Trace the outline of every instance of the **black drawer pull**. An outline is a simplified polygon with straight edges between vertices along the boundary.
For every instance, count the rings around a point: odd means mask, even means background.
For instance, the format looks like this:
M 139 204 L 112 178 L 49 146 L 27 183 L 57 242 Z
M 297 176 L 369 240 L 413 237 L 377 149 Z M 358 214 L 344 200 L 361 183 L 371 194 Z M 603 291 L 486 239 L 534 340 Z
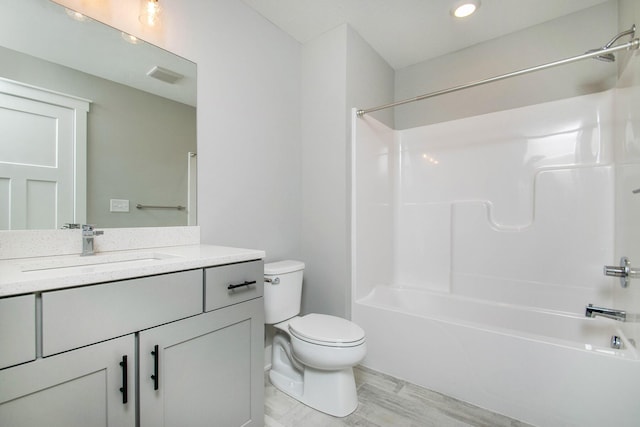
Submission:
M 245 281 L 244 283 L 238 284 L 229 284 L 227 288 L 229 290 L 231 290 L 242 287 L 247 287 L 249 286 L 257 283 L 258 282 L 254 280 L 252 281 Z
M 128 376 L 128 372 L 127 355 L 123 355 L 122 360 L 119 364 L 122 368 L 122 384 L 123 386 L 119 389 L 122 394 L 122 403 L 127 405 L 128 399 L 128 381 L 127 383 Z
M 154 360 L 154 373 L 150 377 L 154 382 L 154 390 L 158 390 L 159 386 L 159 354 L 158 345 L 154 345 L 154 349 L 151 353 L 152 356 L 153 354 Z

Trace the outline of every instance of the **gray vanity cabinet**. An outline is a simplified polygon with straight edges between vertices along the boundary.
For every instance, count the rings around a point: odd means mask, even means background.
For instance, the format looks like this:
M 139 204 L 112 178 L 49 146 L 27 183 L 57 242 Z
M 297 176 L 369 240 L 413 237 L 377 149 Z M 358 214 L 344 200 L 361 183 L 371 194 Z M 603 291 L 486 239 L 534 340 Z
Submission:
M 52 427 L 85 427 L 96 426 L 119 427 L 135 427 L 135 402 L 134 375 L 135 341 L 133 335 L 122 337 L 6 369 L 0 371 L 0 426 L 21 427 L 43 426 Z M 126 365 L 120 365 L 126 355 Z
M 263 351 L 264 315 L 262 295 L 263 262 L 259 260 L 45 292 L 38 297 L 31 295 L 1 299 L 0 328 L 0 350 L 0 427 L 52 426 L 69 427 L 142 427 L 257 426 L 263 424 Z M 21 348 L 8 349 L 12 343 Z
M 139 334 L 140 368 L 140 427 L 152 427 L 257 426 L 263 424 L 263 351 L 262 346 L 264 325 L 263 300 L 259 298 L 144 331 Z

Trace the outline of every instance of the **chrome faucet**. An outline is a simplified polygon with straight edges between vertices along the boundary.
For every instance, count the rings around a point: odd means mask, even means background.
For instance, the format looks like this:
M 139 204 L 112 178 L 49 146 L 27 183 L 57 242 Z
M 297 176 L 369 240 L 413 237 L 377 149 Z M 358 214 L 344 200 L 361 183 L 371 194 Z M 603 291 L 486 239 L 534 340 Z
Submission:
M 626 312 L 622 310 L 610 309 L 611 308 L 596 307 L 591 304 L 586 305 L 585 316 L 587 317 L 594 318 L 598 316 L 605 317 L 607 318 L 624 322 L 626 321 Z
M 104 234 L 104 231 L 95 230 L 95 225 L 82 224 L 82 251 L 81 256 L 86 256 L 94 254 L 94 237 L 100 235 Z

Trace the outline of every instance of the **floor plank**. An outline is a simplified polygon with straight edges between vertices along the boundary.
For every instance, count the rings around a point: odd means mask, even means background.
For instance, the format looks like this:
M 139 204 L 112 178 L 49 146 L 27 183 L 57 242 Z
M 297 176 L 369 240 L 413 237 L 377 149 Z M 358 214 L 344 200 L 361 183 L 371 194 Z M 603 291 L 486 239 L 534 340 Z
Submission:
M 265 427 L 356 427 L 360 426 L 375 427 L 532 427 L 527 424 L 486 410 L 364 367 L 355 367 L 354 371 L 358 393 L 359 405 L 355 412 L 344 418 L 337 418 L 320 412 L 308 407 L 275 388 L 269 381 L 267 374 L 265 378 Z

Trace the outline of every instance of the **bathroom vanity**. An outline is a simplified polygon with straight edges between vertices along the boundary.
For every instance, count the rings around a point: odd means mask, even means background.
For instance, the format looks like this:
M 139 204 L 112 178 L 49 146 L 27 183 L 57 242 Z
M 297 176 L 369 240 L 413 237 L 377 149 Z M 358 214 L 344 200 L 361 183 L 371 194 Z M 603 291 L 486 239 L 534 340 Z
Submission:
M 203 426 L 207 425 L 236 426 L 263 425 L 263 252 L 203 245 L 190 245 L 139 251 L 122 251 L 90 257 L 65 256 L 0 261 L 0 425 L 13 427 L 41 425 L 54 426 Z

